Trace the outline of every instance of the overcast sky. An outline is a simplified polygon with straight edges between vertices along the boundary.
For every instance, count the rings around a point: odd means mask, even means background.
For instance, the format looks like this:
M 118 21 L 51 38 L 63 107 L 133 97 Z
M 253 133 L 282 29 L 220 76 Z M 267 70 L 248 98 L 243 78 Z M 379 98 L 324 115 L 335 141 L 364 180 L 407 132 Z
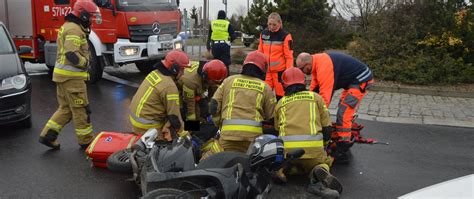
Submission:
M 227 16 L 229 17 L 233 14 L 237 14 L 239 7 L 245 8 L 245 12 L 247 8 L 247 0 L 227 0 L 228 6 L 227 4 L 227 9 L 228 13 Z M 210 10 L 209 14 L 211 19 L 215 19 L 217 18 L 217 14 L 219 10 L 225 10 L 225 6 L 222 2 L 222 0 L 209 0 L 210 4 L 209 9 Z M 193 5 L 197 8 L 204 5 L 203 4 L 204 0 L 180 0 L 180 7 L 181 9 L 186 8 L 188 12 L 190 12 Z M 249 0 L 250 4 L 254 1 L 250 0 Z

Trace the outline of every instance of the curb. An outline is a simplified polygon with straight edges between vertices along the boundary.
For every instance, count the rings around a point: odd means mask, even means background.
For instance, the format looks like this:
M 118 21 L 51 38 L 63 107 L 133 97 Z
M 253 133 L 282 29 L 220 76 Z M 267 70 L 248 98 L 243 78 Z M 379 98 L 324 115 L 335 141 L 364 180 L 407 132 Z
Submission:
M 474 128 L 474 120 L 462 120 L 451 118 L 435 118 L 430 116 L 426 116 L 417 118 L 411 117 L 385 117 L 366 114 L 358 114 L 358 119 L 373 121 L 382 122 L 392 123 L 407 124 L 414 124 L 431 125 L 444 126 L 457 127 L 470 128 Z M 330 115 L 334 117 L 336 116 L 336 109 L 329 109 Z
M 413 88 L 395 87 L 382 86 L 378 85 L 374 85 L 369 89 L 372 91 L 376 91 L 391 92 L 408 94 L 425 95 L 429 95 L 440 96 L 449 97 L 470 98 L 474 98 L 474 92 L 451 91 L 434 90 L 426 89 Z

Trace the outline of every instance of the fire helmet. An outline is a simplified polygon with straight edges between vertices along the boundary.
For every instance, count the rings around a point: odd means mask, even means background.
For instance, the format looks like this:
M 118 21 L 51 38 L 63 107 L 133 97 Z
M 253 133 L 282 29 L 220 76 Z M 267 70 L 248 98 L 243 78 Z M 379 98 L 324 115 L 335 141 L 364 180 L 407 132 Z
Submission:
M 167 69 L 172 73 L 174 74 L 178 74 L 178 73 L 181 69 L 186 68 L 190 66 L 190 63 L 188 55 L 184 52 L 180 50 L 173 50 L 167 53 L 167 54 L 162 62 Z
M 301 84 L 305 85 L 305 76 L 303 72 L 299 69 L 295 67 L 291 67 L 291 68 L 285 70 L 282 75 L 283 85 L 285 88 L 294 84 Z
M 100 14 L 100 11 L 97 5 L 91 0 L 78 0 L 74 5 L 73 7 L 72 14 L 79 18 L 81 21 L 85 22 L 89 22 L 91 16 Z
M 266 68 L 268 64 L 267 57 L 262 53 L 258 51 L 253 51 L 249 53 L 248 54 L 245 59 L 243 64 L 244 66 L 248 64 L 252 64 L 256 65 L 264 74 L 266 72 Z
M 202 70 L 204 79 L 207 79 L 215 81 L 220 81 L 227 77 L 228 71 L 227 73 L 227 69 L 225 65 L 222 61 L 216 59 L 211 61 L 210 61 L 205 64 Z

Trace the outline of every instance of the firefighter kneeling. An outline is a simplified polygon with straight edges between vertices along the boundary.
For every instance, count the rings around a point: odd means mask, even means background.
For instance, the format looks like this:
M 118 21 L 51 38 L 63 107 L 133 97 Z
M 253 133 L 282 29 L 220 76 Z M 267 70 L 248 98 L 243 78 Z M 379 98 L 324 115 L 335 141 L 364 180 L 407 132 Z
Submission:
M 139 134 L 145 133 L 147 129 L 155 128 L 158 132 L 158 140 L 171 140 L 171 136 L 162 131 L 166 124 L 170 124 L 170 128 L 176 131 L 178 134 L 183 132 L 183 122 L 181 118 L 179 103 L 180 99 L 178 90 L 175 82 L 182 76 L 184 68 L 189 67 L 189 59 L 186 53 L 178 50 L 173 50 L 166 55 L 165 59 L 155 65 L 157 69 L 152 71 L 141 84 L 133 98 L 130 107 L 130 115 L 129 119 L 133 126 L 134 133 Z
M 291 162 L 291 166 L 299 166 L 303 169 L 305 173 L 309 173 L 310 183 L 308 187 L 308 191 L 324 198 L 337 198 L 342 191 L 342 185 L 337 179 L 329 173 L 329 169 L 332 163 L 331 157 L 327 155 L 324 146 L 330 139 L 332 128 L 328 110 L 321 96 L 314 92 L 306 91 L 305 84 L 305 77 L 302 71 L 297 68 L 290 68 L 285 71 L 282 77 L 285 90 L 285 95 L 277 104 L 275 108 L 275 128 L 279 131 L 279 135 L 284 141 L 285 150 L 289 150 L 299 148 L 305 149 L 305 154 L 301 159 Z M 284 174 L 280 171 L 279 175 L 280 179 L 285 180 Z

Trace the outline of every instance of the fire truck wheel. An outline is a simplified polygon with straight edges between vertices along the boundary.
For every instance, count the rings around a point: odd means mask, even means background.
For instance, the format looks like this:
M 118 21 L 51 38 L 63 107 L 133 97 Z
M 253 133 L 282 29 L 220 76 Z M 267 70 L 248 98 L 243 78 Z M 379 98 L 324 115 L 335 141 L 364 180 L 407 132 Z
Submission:
M 102 77 L 104 66 L 103 62 L 101 61 L 101 57 L 97 56 L 94 48 L 90 42 L 89 44 L 90 48 L 91 56 L 89 71 L 89 79 L 88 83 L 93 84 L 99 81 Z
M 141 73 L 146 74 L 150 73 L 154 69 L 153 65 L 158 61 L 155 60 L 152 60 L 148 61 L 144 61 L 136 62 L 135 64 L 137 68 Z

